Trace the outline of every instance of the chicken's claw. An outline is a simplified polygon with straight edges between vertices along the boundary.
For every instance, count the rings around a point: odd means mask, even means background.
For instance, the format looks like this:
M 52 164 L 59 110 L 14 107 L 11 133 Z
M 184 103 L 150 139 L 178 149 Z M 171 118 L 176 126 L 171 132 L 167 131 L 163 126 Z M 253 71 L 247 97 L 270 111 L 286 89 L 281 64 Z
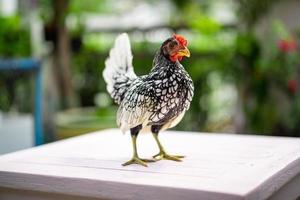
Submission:
M 142 159 L 138 157 L 134 156 L 136 157 L 134 157 L 130 160 L 122 164 L 122 166 L 128 166 L 126 165 L 136 164 L 141 165 L 145 167 L 147 167 L 146 161 L 147 162 L 154 162 L 157 160 L 153 159 Z
M 186 156 L 176 155 L 170 155 L 163 151 L 162 151 L 152 157 L 154 158 L 154 159 L 158 161 L 159 160 L 165 159 L 166 160 L 171 160 L 179 162 L 183 161 L 180 159 L 185 157 Z

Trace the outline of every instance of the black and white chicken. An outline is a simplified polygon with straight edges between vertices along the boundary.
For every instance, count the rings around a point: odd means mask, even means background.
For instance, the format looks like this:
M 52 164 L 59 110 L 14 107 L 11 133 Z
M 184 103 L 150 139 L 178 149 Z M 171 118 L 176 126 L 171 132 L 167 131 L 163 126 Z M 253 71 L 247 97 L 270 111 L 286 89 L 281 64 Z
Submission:
M 192 79 L 180 63 L 183 57 L 189 57 L 190 53 L 187 47 L 187 41 L 182 35 L 175 35 L 164 41 L 155 56 L 150 73 L 148 75 L 138 76 L 135 74 L 132 63 L 132 56 L 129 38 L 127 34 L 123 33 L 117 37 L 114 46 L 110 51 L 110 53 L 105 63 L 105 68 L 103 72 L 103 77 L 107 84 L 107 90 L 119 107 L 117 114 L 117 124 L 123 132 L 130 130 L 133 147 L 133 155 L 132 159 L 122 165 L 137 164 L 147 166 L 146 162 L 151 162 L 164 159 L 179 161 L 185 156 L 172 155 L 168 155 L 158 139 L 158 135 L 160 131 L 173 127 L 179 123 L 188 109 L 192 100 L 194 89 Z M 159 153 L 153 156 L 153 159 L 143 159 L 139 158 L 136 145 L 136 140 L 139 133 L 146 130 L 151 131 L 159 147 Z

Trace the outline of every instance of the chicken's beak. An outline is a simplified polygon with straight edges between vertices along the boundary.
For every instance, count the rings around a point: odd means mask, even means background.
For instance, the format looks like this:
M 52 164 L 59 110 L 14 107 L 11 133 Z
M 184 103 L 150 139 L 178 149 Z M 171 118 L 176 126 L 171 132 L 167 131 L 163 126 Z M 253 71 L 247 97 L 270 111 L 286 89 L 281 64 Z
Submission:
M 186 46 L 185 49 L 181 50 L 178 51 L 178 55 L 181 56 L 191 57 L 190 56 L 190 52 Z

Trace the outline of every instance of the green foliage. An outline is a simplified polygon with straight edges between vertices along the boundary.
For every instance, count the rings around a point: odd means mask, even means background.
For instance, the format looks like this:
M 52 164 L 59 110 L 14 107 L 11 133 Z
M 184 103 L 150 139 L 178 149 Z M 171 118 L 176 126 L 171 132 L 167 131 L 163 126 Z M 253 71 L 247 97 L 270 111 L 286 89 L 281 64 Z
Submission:
M 69 1 L 68 2 L 68 9 L 67 9 L 65 14 L 66 16 L 71 15 L 76 18 L 75 19 L 74 21 L 74 17 L 72 21 L 74 23 L 75 21 L 75 30 L 71 30 L 72 35 L 73 34 L 82 34 L 84 30 L 83 29 L 83 25 L 85 18 L 85 14 L 89 14 L 92 13 L 96 14 L 103 13 L 110 13 L 112 10 L 109 3 L 111 3 L 110 1 L 106 0 L 84 0 L 86 1 L 78 0 L 71 0 Z M 39 8 L 40 12 L 39 12 L 42 19 L 47 23 L 52 21 L 54 17 L 54 2 L 56 1 L 44 0 L 40 0 L 39 3 Z
M 72 63 L 74 75 L 75 79 L 74 80 L 76 91 L 79 95 L 82 106 L 90 106 L 94 104 L 94 95 L 100 91 L 104 91 L 105 89 L 104 81 L 102 77 L 102 71 L 104 68 L 104 55 L 101 55 L 96 51 L 84 47 L 81 51 L 75 54 L 72 58 Z
M 191 29 L 201 33 L 202 34 L 212 34 L 217 33 L 220 31 L 221 25 L 206 14 L 203 12 L 198 4 L 190 4 L 185 7 L 184 16 L 185 20 Z
M 265 16 L 275 3 L 279 1 L 280 0 L 235 0 L 238 4 L 238 8 L 237 13 L 240 19 L 241 24 L 245 26 L 248 30 L 254 27 L 259 20 L 260 19 L 264 16 Z
M 259 20 L 268 13 L 278 0 L 236 0 L 238 23 L 228 29 L 211 17 L 209 11 L 214 1 L 206 0 L 171 0 L 174 6 L 170 8 L 172 12 L 168 29 L 178 32 L 182 31 L 187 36 L 192 57 L 183 60 L 183 64 L 193 79 L 195 87 L 195 94 L 190 109 L 176 129 L 194 131 L 227 131 L 226 127 L 230 127 L 229 131 L 234 130 L 234 111 L 241 106 L 240 110 L 245 119 L 245 123 L 242 132 L 247 133 L 292 136 L 300 136 L 300 63 L 299 42 L 300 34 L 297 36 L 289 32 L 280 21 L 274 21 L 273 30 L 267 40 L 263 41 L 259 40 L 254 33 L 254 29 Z M 112 33 L 87 33 L 84 29 L 85 14 L 120 14 L 122 10 L 133 7 L 133 3 L 120 1 L 120 5 L 114 5 L 115 1 L 103 0 L 70 0 L 68 9 L 65 14 L 75 18 L 76 30 L 70 30 L 71 36 L 75 35 L 82 40 L 83 45 L 79 51 L 72 54 L 72 79 L 82 106 L 95 106 L 95 96 L 106 98 L 100 94 L 107 94 L 106 87 L 102 74 L 104 67 L 104 62 L 112 45 L 116 35 Z M 19 16 L 0 17 L 0 58 L 25 57 L 30 56 L 30 39 L 28 30 L 24 27 Z M 139 75 L 148 74 L 151 69 L 153 59 L 155 52 L 160 46 L 160 42 L 153 43 L 146 40 L 132 43 L 134 57 L 133 62 L 135 72 Z M 6 74 L 0 73 L 0 110 L 8 111 L 12 104 L 31 105 L 31 93 L 22 93 L 12 102 L 13 91 L 3 86 L 10 86 L 10 81 L 21 77 L 16 73 Z M 95 112 L 99 118 L 91 123 L 98 124 L 100 118 L 115 115 L 117 107 L 112 101 L 102 101 L 103 105 Z M 41 14 L 45 22 L 49 22 L 53 17 L 53 1 L 39 0 Z M 24 76 L 28 84 L 21 81 L 16 83 L 16 91 L 29 91 L 28 77 Z M 152 30 L 146 33 L 142 32 L 145 37 L 152 34 Z M 155 6 L 155 1 L 147 0 Z M 103 123 L 110 123 L 115 120 L 110 120 Z
M 20 16 L 13 16 L 11 17 L 0 17 L 0 58 L 17 58 L 28 57 L 31 51 L 30 46 L 30 42 L 29 31 L 22 26 Z M 32 99 L 28 98 L 31 94 L 30 92 L 28 93 L 31 83 L 28 79 L 27 74 L 19 73 L 15 71 L 0 71 L 0 110 L 7 111 L 11 108 L 12 104 L 17 104 L 20 111 L 27 111 L 31 109 L 31 103 Z
M 14 16 L 12 17 L 0 17 L 0 57 L 25 57 L 30 55 L 30 45 L 29 32 L 25 29 L 22 27 L 20 18 L 18 16 Z
M 110 11 L 110 7 L 108 5 L 108 1 L 106 0 L 84 0 L 86 1 L 78 0 L 72 0 L 71 2 L 70 0 L 70 5 L 68 11 L 68 12 L 76 15 L 80 15 L 84 13 L 106 13 Z
M 246 119 L 245 132 L 276 135 L 299 136 L 300 127 L 298 123 L 300 119 L 298 114 L 300 104 L 299 83 L 298 81 L 300 76 L 299 72 L 300 66 L 299 52 L 297 45 L 297 41 L 284 27 L 281 23 L 276 22 L 273 33 L 268 41 L 259 43 L 255 36 L 251 33 L 239 34 L 236 40 L 236 46 L 233 58 L 232 69 L 231 73 L 238 89 L 239 97 L 241 99 L 244 112 Z
M 189 111 L 176 129 L 197 131 L 201 130 L 216 131 L 223 131 L 225 127 L 234 127 L 233 112 L 237 107 L 241 106 L 241 114 L 245 116 L 244 132 L 249 133 L 297 136 L 300 131 L 300 95 L 299 52 L 296 44 L 298 40 L 285 29 L 279 21 L 274 22 L 274 38 L 270 37 L 268 41 L 260 41 L 255 35 L 253 29 L 260 19 L 267 14 L 277 0 L 236 0 L 237 6 L 238 23 L 230 29 L 226 29 L 209 15 L 211 1 L 207 0 L 203 1 L 191 0 L 186 1 L 178 0 L 171 0 L 175 7 L 170 20 L 170 29 L 174 28 L 176 32 L 182 28 L 190 34 L 187 34 L 191 58 L 183 60 L 183 64 L 194 80 L 195 88 L 195 95 Z M 105 93 L 106 87 L 102 75 L 104 61 L 116 35 L 107 33 L 83 33 L 83 47 L 80 52 L 74 54 L 72 59 L 75 84 L 77 91 L 80 95 L 83 106 L 90 106 L 94 104 L 94 97 L 98 92 Z M 151 43 L 147 40 L 132 44 L 134 56 L 133 62 L 137 75 L 149 74 L 155 50 L 159 48 L 160 43 Z M 81 19 L 86 12 L 99 12 L 106 13 L 119 11 L 112 11 L 109 1 L 97 1 L 93 0 L 85 1 L 71 1 L 68 14 L 72 14 Z M 112 110 L 116 107 L 111 103 L 107 110 Z M 101 113 L 112 113 L 101 110 Z M 240 105 L 236 105 L 236 101 L 240 102 Z

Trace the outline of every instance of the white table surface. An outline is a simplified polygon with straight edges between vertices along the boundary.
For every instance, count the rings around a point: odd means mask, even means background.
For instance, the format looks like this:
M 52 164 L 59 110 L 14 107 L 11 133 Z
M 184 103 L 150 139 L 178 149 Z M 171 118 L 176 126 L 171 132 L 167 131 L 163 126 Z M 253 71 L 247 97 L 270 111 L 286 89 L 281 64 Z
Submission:
M 257 200 L 269 198 L 286 185 L 300 175 L 300 138 L 292 138 L 222 134 L 213 134 L 182 132 L 169 131 L 160 134 L 161 141 L 170 154 L 182 154 L 187 156 L 183 162 L 168 161 L 164 160 L 153 163 L 149 163 L 147 168 L 137 165 L 132 165 L 124 167 L 120 165 L 132 157 L 130 134 L 123 135 L 118 129 L 109 129 L 49 144 L 34 148 L 0 156 L 0 188 L 9 188 L 34 191 L 110 199 L 157 199 L 187 200 L 191 199 L 238 200 L 242 199 Z M 140 156 L 146 158 L 157 153 L 158 149 L 151 134 L 140 134 L 138 140 L 138 149 Z M 295 195 L 300 195 L 300 185 L 299 192 L 294 190 Z

